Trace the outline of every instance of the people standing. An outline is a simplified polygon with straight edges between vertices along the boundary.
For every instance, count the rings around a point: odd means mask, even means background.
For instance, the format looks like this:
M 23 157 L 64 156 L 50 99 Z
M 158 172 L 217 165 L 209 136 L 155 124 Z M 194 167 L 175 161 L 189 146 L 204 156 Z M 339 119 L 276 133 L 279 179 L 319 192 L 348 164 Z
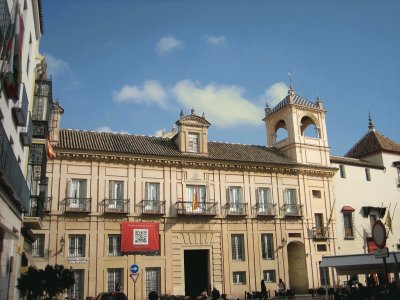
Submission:
M 261 280 L 261 295 L 262 299 L 267 299 L 267 291 L 266 286 L 264 280 Z
M 219 290 L 215 287 L 213 287 L 213 289 L 211 293 L 211 297 L 213 300 L 220 299 L 221 296 Z

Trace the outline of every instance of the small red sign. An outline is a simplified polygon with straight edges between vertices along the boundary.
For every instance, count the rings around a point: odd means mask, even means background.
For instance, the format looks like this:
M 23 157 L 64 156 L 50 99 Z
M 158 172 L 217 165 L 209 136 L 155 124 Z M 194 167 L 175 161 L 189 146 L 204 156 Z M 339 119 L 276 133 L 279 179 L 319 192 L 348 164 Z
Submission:
M 122 222 L 122 232 L 121 251 L 124 253 L 136 253 L 151 252 L 155 252 L 159 251 L 159 223 L 143 222 Z

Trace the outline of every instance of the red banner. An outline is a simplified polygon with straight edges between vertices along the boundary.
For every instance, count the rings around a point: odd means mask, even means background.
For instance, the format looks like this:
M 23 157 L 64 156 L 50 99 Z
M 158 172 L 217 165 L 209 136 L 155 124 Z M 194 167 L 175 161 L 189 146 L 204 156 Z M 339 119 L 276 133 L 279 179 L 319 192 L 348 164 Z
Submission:
M 121 251 L 124 253 L 134 253 L 151 252 L 155 252 L 160 250 L 159 239 L 159 223 L 141 222 L 122 222 L 122 228 Z

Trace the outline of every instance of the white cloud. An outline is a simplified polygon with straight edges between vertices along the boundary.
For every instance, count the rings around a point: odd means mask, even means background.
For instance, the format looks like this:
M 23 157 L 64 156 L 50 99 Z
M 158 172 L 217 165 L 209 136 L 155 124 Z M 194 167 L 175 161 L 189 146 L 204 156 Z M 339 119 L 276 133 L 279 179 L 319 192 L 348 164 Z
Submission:
M 153 136 L 158 137 L 162 137 L 162 136 L 164 132 L 164 130 L 163 130 L 159 129 L 161 130 L 156 130 L 153 134 Z
M 224 36 L 206 36 L 207 43 L 213 45 L 217 45 L 224 44 L 227 40 L 228 39 Z
M 114 133 L 129 134 L 128 132 L 124 131 L 116 131 L 112 130 L 109 126 L 103 126 L 98 128 L 94 131 L 101 132 Z
M 135 85 L 124 85 L 120 91 L 113 91 L 113 97 L 115 101 L 120 102 L 142 103 L 147 104 L 155 103 L 164 108 L 166 107 L 167 93 L 158 81 L 150 80 L 144 81 L 143 88 Z
M 57 58 L 52 55 L 47 53 L 48 54 L 44 54 L 46 60 L 47 68 L 47 73 L 48 77 L 53 76 L 57 76 L 70 69 L 69 64 L 65 61 L 61 59 Z
M 210 84 L 204 87 L 199 87 L 190 80 L 182 80 L 173 87 L 172 92 L 175 96 L 177 100 L 187 108 L 194 108 L 199 116 L 205 111 L 206 117 L 212 124 L 222 127 L 233 127 L 241 124 L 254 125 L 260 125 L 263 117 L 263 109 L 257 106 L 243 97 L 244 89 L 234 85 L 229 86 L 223 85 Z
M 184 44 L 181 40 L 179 40 L 172 36 L 167 36 L 169 37 L 162 37 L 158 42 L 156 48 L 157 53 L 161 56 L 162 55 L 164 55 L 174 50 L 176 50 L 182 48 Z
M 286 97 L 288 94 L 289 87 L 283 82 L 278 82 L 276 83 L 275 83 L 265 90 L 265 95 L 268 103 L 271 108 L 273 107 Z

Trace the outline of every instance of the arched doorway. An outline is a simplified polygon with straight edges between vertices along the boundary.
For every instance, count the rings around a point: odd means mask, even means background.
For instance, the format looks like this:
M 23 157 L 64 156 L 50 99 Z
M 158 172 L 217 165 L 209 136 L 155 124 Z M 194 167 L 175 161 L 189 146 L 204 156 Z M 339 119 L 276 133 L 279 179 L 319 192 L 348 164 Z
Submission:
M 290 289 L 294 290 L 295 294 L 304 294 L 308 292 L 308 274 L 307 270 L 306 261 L 305 248 L 303 243 L 299 242 L 290 242 L 287 247 L 288 256 L 289 276 L 289 283 Z

